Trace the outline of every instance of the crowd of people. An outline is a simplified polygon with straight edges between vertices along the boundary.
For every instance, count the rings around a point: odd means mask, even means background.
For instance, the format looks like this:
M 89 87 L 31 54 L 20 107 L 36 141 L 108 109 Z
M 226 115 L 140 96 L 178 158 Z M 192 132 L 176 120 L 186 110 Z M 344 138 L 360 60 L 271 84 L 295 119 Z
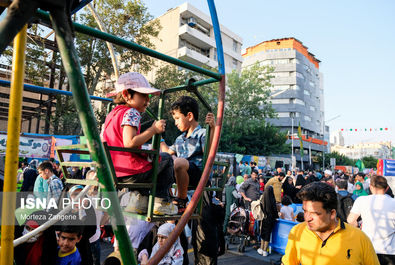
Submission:
M 225 238 L 232 209 L 236 205 L 252 212 L 253 208 L 259 211 L 259 218 L 253 222 L 252 237 L 258 253 L 264 256 L 270 255 L 269 243 L 272 231 L 278 218 L 300 222 L 291 231 L 285 255 L 282 260 L 284 264 L 346 264 L 345 262 L 368 264 L 392 264 L 395 256 L 395 205 L 392 192 L 385 179 L 380 176 L 363 174 L 349 175 L 343 172 L 326 170 L 322 172 L 278 169 L 264 172 L 255 162 L 241 161 L 234 176 L 229 176 L 223 195 L 204 192 L 202 217 L 189 224 L 159 264 L 188 264 L 188 244 L 193 245 L 196 264 L 216 264 L 216 258 L 224 252 Z M 198 103 L 192 97 L 182 96 L 171 105 L 171 113 L 177 127 L 182 133 L 170 147 L 162 138 L 157 180 L 157 188 L 153 211 L 155 215 L 175 215 L 184 213 L 188 203 L 188 187 L 198 185 L 202 171 L 206 131 L 198 123 L 199 112 Z M 101 226 L 109 222 L 109 216 L 93 207 L 86 209 L 80 206 L 72 211 L 74 223 L 59 223 L 15 248 L 15 264 L 100 264 L 100 239 L 107 231 Z M 108 145 L 129 148 L 139 148 L 155 135 L 165 132 L 167 123 L 163 120 L 155 121 L 147 130 L 141 131 L 141 115 L 149 104 L 150 96 L 161 92 L 151 86 L 141 74 L 131 72 L 120 76 L 112 93 L 116 106 L 108 115 L 102 129 L 101 137 Z M 21 191 L 31 192 L 34 197 L 59 200 L 64 197 L 75 198 L 85 187 L 80 185 L 69 185 L 64 182 L 65 177 L 55 161 L 45 161 L 38 165 L 22 163 L 18 179 L 22 184 Z M 164 243 L 174 229 L 176 221 L 152 223 L 125 217 L 128 233 L 139 264 L 146 264 Z M 110 151 L 118 183 L 152 183 L 153 166 L 151 157 L 142 153 Z M 143 214 L 147 213 L 149 189 L 128 189 L 120 193 L 120 204 L 128 212 Z M 95 169 L 70 167 L 68 176 L 78 179 L 95 179 Z M 20 221 L 16 236 L 23 235 L 41 226 L 43 222 L 27 219 Z M 214 116 L 210 112 L 205 119 L 210 128 L 214 128 Z M 100 197 L 97 189 L 91 189 L 86 197 Z M 303 204 L 303 212 L 294 212 L 292 204 Z M 115 239 L 113 257 L 119 255 L 118 243 Z M 39 209 L 42 215 L 53 214 L 47 209 Z M 111 257 L 104 262 L 111 265 Z M 52 251 L 48 255 L 43 249 Z M 304 244 L 310 241 L 318 244 Z M 175 182 L 177 189 L 171 188 Z M 340 243 L 342 250 L 337 250 Z M 362 227 L 362 231 L 355 227 Z
M 327 170 L 323 172 L 313 171 L 305 171 L 298 169 L 285 171 L 280 168 L 273 171 L 264 172 L 256 167 L 255 162 L 247 163 L 241 161 L 237 169 L 239 174 L 244 174 L 244 176 L 230 177 L 226 187 L 226 201 L 230 204 L 237 203 L 246 209 L 256 211 L 250 208 L 251 203 L 258 200 L 262 201 L 263 219 L 258 221 L 259 230 L 255 230 L 255 239 L 262 242 L 257 246 L 258 253 L 264 256 L 268 255 L 268 243 L 275 220 L 279 218 L 291 221 L 304 222 L 299 226 L 295 227 L 291 232 L 286 254 L 283 258 L 283 264 L 310 264 L 315 262 L 326 264 L 346 264 L 343 258 L 363 264 L 381 264 L 394 264 L 395 253 L 395 202 L 393 193 L 385 177 L 360 172 L 356 174 L 348 174 L 344 172 Z M 333 235 L 339 230 L 343 234 L 343 229 L 347 230 L 346 234 L 350 241 L 341 245 L 351 252 L 344 256 L 338 251 L 332 249 L 339 244 Z M 305 240 L 318 240 L 310 237 L 313 233 L 321 240 L 321 247 L 326 249 L 309 249 L 319 244 L 303 247 Z M 226 231 L 230 213 L 230 205 L 226 204 L 227 209 L 224 225 L 224 231 Z M 327 250 L 332 253 L 313 259 L 309 252 L 326 253 Z M 304 209 L 299 212 L 295 212 L 293 204 L 301 204 Z M 328 220 L 323 220 L 320 212 L 325 212 Z M 361 234 L 359 229 L 355 231 L 354 226 L 361 228 L 365 234 Z M 355 241 L 364 243 L 356 247 Z M 309 230 L 304 239 L 304 230 Z M 328 240 L 334 244 L 328 246 Z M 293 238 L 298 234 L 298 240 Z M 250 175 L 245 173 L 251 171 Z M 354 248 L 350 247 L 354 244 Z

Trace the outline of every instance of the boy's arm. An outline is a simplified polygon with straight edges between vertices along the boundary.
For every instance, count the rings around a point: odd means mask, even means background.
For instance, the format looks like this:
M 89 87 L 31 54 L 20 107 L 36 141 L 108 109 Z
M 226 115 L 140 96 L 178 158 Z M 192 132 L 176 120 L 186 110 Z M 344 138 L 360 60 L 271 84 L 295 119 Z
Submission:
M 170 149 L 168 145 L 163 141 L 161 139 L 160 147 L 160 151 L 162 152 L 169 153 L 171 155 L 176 155 L 176 152 Z
M 212 113 L 208 113 L 206 116 L 205 123 L 209 125 L 210 129 L 210 137 L 208 147 L 208 149 L 210 149 L 213 139 L 214 136 L 215 122 L 214 114 Z M 204 151 L 204 146 L 203 148 L 203 153 Z

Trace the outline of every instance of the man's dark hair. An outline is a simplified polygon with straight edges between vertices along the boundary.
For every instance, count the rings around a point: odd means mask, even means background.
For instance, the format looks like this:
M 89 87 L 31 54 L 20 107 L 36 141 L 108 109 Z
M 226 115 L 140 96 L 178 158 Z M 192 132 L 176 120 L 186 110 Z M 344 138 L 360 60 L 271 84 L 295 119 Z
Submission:
M 361 172 L 360 172 L 355 175 L 358 176 L 359 176 L 363 178 L 365 177 L 365 174 Z
M 171 113 L 173 113 L 173 111 L 178 111 L 184 115 L 185 117 L 190 111 L 193 115 L 195 120 L 197 121 L 199 116 L 199 107 L 197 102 L 194 98 L 187 96 L 182 96 L 174 102 L 171 106 Z
M 341 177 L 341 179 L 343 179 L 347 181 L 349 180 L 350 176 L 347 174 L 343 174 Z
M 58 228 L 60 233 L 64 232 L 65 233 L 70 233 L 78 235 L 76 236 L 78 237 L 82 235 L 83 231 L 83 227 L 82 225 L 68 224 L 63 224 L 65 225 L 60 225 Z
M 278 175 L 281 177 L 285 177 L 285 174 L 282 172 L 281 171 Z
M 348 185 L 347 180 L 340 178 L 336 180 L 336 186 L 340 189 L 347 190 Z
M 387 184 L 387 179 L 384 177 L 379 175 L 375 175 L 371 177 L 370 184 L 371 185 L 376 188 L 379 189 L 387 189 L 388 183 Z
M 52 163 L 48 161 L 46 161 L 42 162 L 38 167 L 38 170 L 44 171 L 46 169 L 50 170 L 50 172 L 53 172 L 53 167 Z
M 329 212 L 333 209 L 337 210 L 337 195 L 334 188 L 332 187 L 328 184 L 321 182 L 313 182 L 303 187 L 299 193 L 298 192 L 297 196 L 300 200 L 305 201 L 322 202 L 323 204 L 323 208 L 328 212 Z
M 258 170 L 254 169 L 255 170 L 252 170 L 251 174 L 254 173 L 258 175 Z

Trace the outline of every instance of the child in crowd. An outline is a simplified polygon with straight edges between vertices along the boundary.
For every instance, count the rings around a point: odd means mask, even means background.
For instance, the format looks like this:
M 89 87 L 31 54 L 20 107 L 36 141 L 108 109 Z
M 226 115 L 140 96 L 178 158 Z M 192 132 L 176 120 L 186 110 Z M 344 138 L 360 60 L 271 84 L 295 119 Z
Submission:
M 264 190 L 264 185 L 265 187 L 264 181 L 264 177 L 262 176 L 263 177 L 259 177 L 260 192 L 260 194 L 263 194 Z
M 184 252 L 178 237 L 176 241 L 167 253 L 158 264 L 161 265 L 183 265 L 183 254 Z M 159 249 L 161 247 L 162 247 L 172 231 L 175 229 L 175 225 L 171 223 L 163 223 L 159 228 L 157 234 L 157 243 L 153 246 L 152 251 L 150 257 L 153 257 Z M 145 249 L 140 252 L 138 256 L 138 260 L 139 260 L 141 265 L 147 264 L 148 258 L 148 251 Z
M 116 146 L 128 148 L 139 148 L 156 134 L 164 133 L 166 124 L 164 120 L 155 121 L 146 131 L 140 133 L 141 123 L 141 115 L 147 108 L 150 94 L 159 94 L 160 90 L 151 87 L 146 79 L 141 74 L 134 72 L 130 72 L 120 76 L 115 86 L 115 90 L 106 96 L 115 96 L 114 103 L 118 104 L 107 116 L 103 129 L 102 136 L 103 140 L 110 146 Z M 143 183 L 152 181 L 152 174 L 153 170 L 152 165 L 147 155 L 143 154 L 115 151 L 110 151 L 118 182 L 123 183 L 131 183 L 136 182 Z M 177 207 L 173 204 L 169 202 L 169 190 L 174 181 L 173 160 L 169 154 L 161 154 L 157 180 L 157 192 L 154 205 L 154 214 L 159 215 L 169 214 L 177 214 Z M 146 213 L 148 204 L 148 197 L 141 194 L 137 191 L 133 191 L 130 197 L 130 202 L 128 206 L 128 211 L 139 213 Z
M 82 230 L 81 226 L 69 225 L 64 225 L 60 227 L 60 231 L 58 235 L 58 254 L 56 262 L 56 265 L 81 265 L 81 257 L 76 245 L 82 238 Z
M 304 222 L 304 213 L 303 212 L 299 212 L 296 217 L 296 221 L 299 222 Z
M 290 204 L 291 206 L 292 202 L 289 196 L 288 197 L 287 195 L 282 198 L 282 206 L 280 212 L 280 218 L 283 219 L 291 221 L 294 221 L 294 217 L 293 208 L 289 206 Z
M 172 146 L 168 147 L 164 141 L 161 142 L 161 150 L 167 152 L 171 155 L 177 155 L 177 157 L 174 161 L 174 170 L 177 186 L 177 197 L 175 201 L 179 209 L 180 213 L 184 211 L 187 203 L 187 191 L 188 185 L 195 186 L 198 184 L 202 173 L 203 165 L 203 156 L 206 134 L 206 130 L 200 126 L 198 122 L 199 112 L 199 107 L 196 100 L 187 96 L 183 96 L 173 103 L 171 107 L 171 113 L 177 127 L 182 133 L 181 135 L 176 138 L 175 142 Z M 205 121 L 213 131 L 215 125 L 214 116 L 212 113 L 208 113 L 206 117 Z M 210 145 L 213 138 L 213 132 L 210 135 Z

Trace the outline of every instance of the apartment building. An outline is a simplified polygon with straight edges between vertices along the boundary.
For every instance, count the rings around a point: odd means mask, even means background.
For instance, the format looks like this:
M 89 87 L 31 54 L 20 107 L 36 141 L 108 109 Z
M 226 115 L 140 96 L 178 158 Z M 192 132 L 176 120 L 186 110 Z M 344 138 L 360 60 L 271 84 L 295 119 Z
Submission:
M 331 151 L 335 151 L 348 157 L 352 159 L 360 159 L 367 156 L 372 156 L 378 159 L 387 159 L 392 158 L 392 146 L 391 142 L 375 142 L 363 143 L 353 144 L 355 145 L 346 146 L 336 145 L 331 147 Z
M 167 12 L 156 19 L 160 21 L 162 28 L 157 38 L 152 39 L 156 51 L 160 52 L 165 54 L 185 61 L 198 66 L 207 65 L 214 68 L 218 68 L 216 46 L 213 27 L 210 16 L 204 13 L 189 3 L 185 3 L 177 7 L 168 10 Z M 227 73 L 233 70 L 241 71 L 242 58 L 241 54 L 242 38 L 228 29 L 224 26 L 220 25 L 222 39 L 224 52 L 225 64 L 225 69 Z M 155 74 L 155 70 L 148 74 L 149 81 L 154 80 Z
M 264 41 L 252 47 L 248 47 L 243 55 L 244 60 L 241 68 L 246 68 L 258 62 L 262 65 L 274 66 L 273 78 L 271 81 L 272 85 L 271 102 L 278 115 L 278 119 L 270 119 L 267 121 L 292 134 L 292 125 L 294 134 L 296 134 L 299 123 L 305 140 L 304 149 L 306 154 L 311 150 L 313 155 L 324 150 L 327 152 L 327 142 L 329 138 L 328 126 L 324 126 L 323 76 L 319 69 L 320 60 L 317 59 L 300 40 L 291 37 Z M 299 146 L 299 141 L 294 141 L 295 151 L 295 155 Z

